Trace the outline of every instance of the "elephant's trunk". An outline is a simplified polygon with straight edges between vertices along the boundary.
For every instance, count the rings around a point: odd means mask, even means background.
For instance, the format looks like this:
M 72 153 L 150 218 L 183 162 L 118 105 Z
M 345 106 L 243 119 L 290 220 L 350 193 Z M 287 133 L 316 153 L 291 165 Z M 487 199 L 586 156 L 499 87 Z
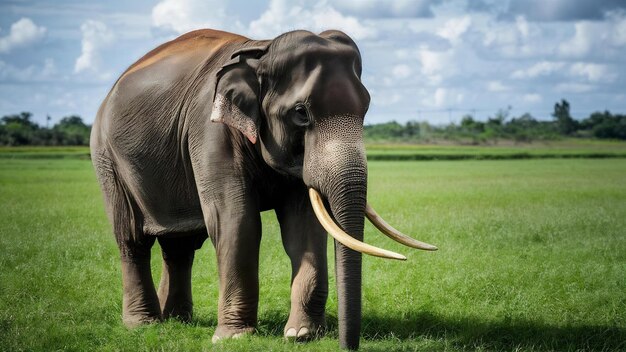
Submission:
M 362 254 L 351 249 L 335 240 L 336 278 L 338 301 L 338 314 L 339 340 L 341 348 L 355 349 L 359 348 L 359 341 L 361 321 L 361 308 Z M 363 242 L 364 212 L 366 201 L 366 172 L 353 172 L 338 183 L 339 190 L 330 192 L 328 198 L 331 211 L 339 226 L 346 232 L 358 240 Z
M 308 150 L 313 152 L 305 156 L 304 182 L 310 187 L 320 192 L 327 201 L 335 223 L 344 231 L 359 241 L 363 241 L 363 234 L 367 186 L 367 169 L 363 142 L 361 138 L 362 122 L 354 117 L 343 117 L 343 119 L 331 120 L 335 125 L 341 122 L 344 131 L 349 131 L 348 136 L 344 134 L 340 140 L 332 138 L 337 135 L 336 131 L 331 131 L 321 128 L 330 126 L 316 126 L 321 129 L 310 135 Z M 336 241 L 335 246 L 339 333 L 340 346 L 343 348 L 358 349 L 361 321 L 361 254 Z

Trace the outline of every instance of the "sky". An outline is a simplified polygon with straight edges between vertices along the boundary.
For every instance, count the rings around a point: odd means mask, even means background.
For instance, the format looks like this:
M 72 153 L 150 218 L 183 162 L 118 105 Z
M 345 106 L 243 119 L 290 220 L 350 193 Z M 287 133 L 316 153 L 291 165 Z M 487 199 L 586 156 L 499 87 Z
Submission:
M 324 1 L 288 0 L 164 0 L 158 1 L 132 0 L 87 1 L 83 0 L 0 0 L 0 115 L 31 111 L 35 121 L 45 126 L 48 114 L 53 123 L 68 115 L 77 114 L 91 124 L 101 102 L 119 75 L 130 65 L 149 50 L 190 30 L 201 28 L 214 28 L 242 34 L 254 39 L 271 39 L 288 30 L 305 29 L 318 33 L 327 29 L 340 29 L 352 37 L 360 48 L 363 61 L 363 81 L 373 99 L 365 123 L 418 120 L 439 124 L 459 121 L 463 115 L 470 114 L 482 121 L 502 110 L 515 117 L 527 112 L 539 119 L 549 119 L 556 101 L 568 99 L 574 118 L 586 118 L 591 112 L 605 110 L 626 114 L 626 1 L 620 0 L 396 0 L 330 0 Z

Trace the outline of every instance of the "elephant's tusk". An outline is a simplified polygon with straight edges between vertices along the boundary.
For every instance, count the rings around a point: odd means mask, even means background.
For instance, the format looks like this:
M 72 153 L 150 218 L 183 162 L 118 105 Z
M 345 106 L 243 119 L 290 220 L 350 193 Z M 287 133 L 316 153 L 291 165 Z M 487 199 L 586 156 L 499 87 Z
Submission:
M 328 213 L 322 201 L 320 194 L 315 189 L 311 188 L 309 190 L 309 194 L 314 211 L 317 218 L 326 231 L 336 240 L 351 249 L 356 251 L 374 256 L 390 259 L 406 260 L 406 257 L 400 254 L 373 246 L 360 241 L 344 232 L 332 219 Z
M 434 251 L 438 249 L 436 246 L 416 240 L 402 233 L 390 225 L 376 213 L 374 209 L 368 204 L 366 204 L 365 213 L 367 217 L 374 226 L 384 234 L 390 238 L 400 243 L 413 248 L 425 250 Z

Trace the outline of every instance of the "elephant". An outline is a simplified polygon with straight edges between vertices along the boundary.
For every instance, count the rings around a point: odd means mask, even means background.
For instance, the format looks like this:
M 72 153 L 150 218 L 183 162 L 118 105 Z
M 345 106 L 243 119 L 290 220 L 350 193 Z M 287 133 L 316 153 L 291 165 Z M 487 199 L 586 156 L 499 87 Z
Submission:
M 218 30 L 202 29 L 185 34 L 150 51 L 121 74 L 102 103 L 93 124 L 90 142 L 91 158 L 104 199 L 105 207 L 120 252 L 123 294 L 122 321 L 130 327 L 174 317 L 188 322 L 192 317 L 191 272 L 195 252 L 209 237 L 216 251 L 219 286 L 218 319 L 212 342 L 254 332 L 257 319 L 259 292 L 259 246 L 261 238 L 260 212 L 274 209 L 278 220 L 284 248 L 291 262 L 291 306 L 283 336 L 303 342 L 317 336 L 325 325 L 325 305 L 328 297 L 327 232 L 335 238 L 339 341 L 341 348 L 358 349 L 361 319 L 361 253 L 402 260 L 405 256 L 363 243 L 364 220 L 366 216 L 384 233 L 409 246 L 432 251 L 437 247 L 404 236 L 379 217 L 366 201 L 367 166 L 363 137 L 363 123 L 371 98 L 361 79 L 361 55 L 354 41 L 342 31 L 330 30 L 318 34 L 301 30 L 284 33 L 271 40 L 255 40 Z M 155 241 L 159 242 L 163 260 L 161 281 L 156 289 L 150 272 L 150 251 Z

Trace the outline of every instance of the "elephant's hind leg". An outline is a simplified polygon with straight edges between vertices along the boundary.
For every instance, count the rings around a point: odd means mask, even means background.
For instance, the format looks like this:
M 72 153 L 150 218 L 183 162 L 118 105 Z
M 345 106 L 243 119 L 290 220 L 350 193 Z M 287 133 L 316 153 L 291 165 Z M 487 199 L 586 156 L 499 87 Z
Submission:
M 127 248 L 120 248 L 122 253 L 121 261 L 123 285 L 123 321 L 126 326 L 133 327 L 147 323 L 155 322 L 161 320 L 161 313 L 158 299 L 152 278 L 150 262 L 150 249 L 154 241 L 154 237 L 146 237 L 145 243 L 137 244 L 132 244 L 133 249 Z M 132 255 L 127 254 L 132 251 Z
M 122 316 L 124 324 L 129 327 L 135 327 L 146 323 L 150 323 L 160 321 L 161 317 L 161 312 L 151 272 L 151 249 L 155 241 L 155 237 L 146 235 L 141 232 L 136 231 L 134 236 L 124 235 L 116 233 L 117 240 L 121 256 L 121 264 L 123 284 L 123 312 Z
M 162 274 L 158 291 L 158 295 L 163 318 L 176 318 L 189 323 L 193 315 L 193 309 L 191 277 L 195 250 L 200 247 L 206 237 L 206 233 L 202 235 L 195 235 L 173 238 L 159 237 L 158 241 L 161 247 L 163 259 L 163 265 Z
M 109 154 L 105 150 L 93 151 L 92 158 L 104 196 L 108 216 L 113 226 L 114 233 L 120 252 L 123 287 L 123 307 L 122 318 L 125 325 L 131 327 L 160 320 L 161 313 L 151 273 L 150 260 L 150 252 L 156 238 L 143 234 L 141 213 L 120 180 Z
M 281 229 L 283 244 L 292 264 L 291 307 L 289 318 L 284 329 L 285 338 L 305 341 L 317 337 L 323 330 L 325 323 L 325 306 L 328 294 L 328 280 L 326 251 L 327 235 L 314 215 L 308 198 L 305 192 L 294 192 L 285 205 L 276 209 L 277 214 Z

